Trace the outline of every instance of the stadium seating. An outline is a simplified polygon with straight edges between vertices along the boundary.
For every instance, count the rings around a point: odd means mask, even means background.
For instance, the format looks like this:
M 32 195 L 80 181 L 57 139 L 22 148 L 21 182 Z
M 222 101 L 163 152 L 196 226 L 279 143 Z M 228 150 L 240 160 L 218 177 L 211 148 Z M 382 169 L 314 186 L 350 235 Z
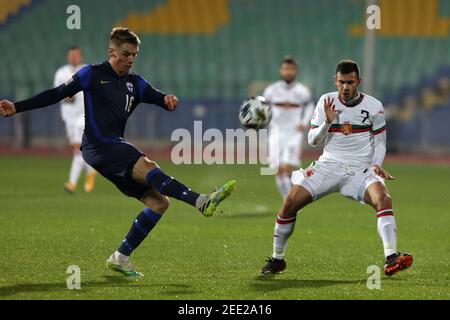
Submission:
M 0 6 L 0 24 L 4 24 L 7 23 L 7 19 L 13 17 L 19 13 L 21 9 L 31 4 L 31 0 L 10 0 L 8 1 L 3 1 Z
M 301 80 L 311 87 L 316 98 L 324 92 L 334 90 L 333 71 L 337 61 L 343 58 L 351 58 L 360 62 L 363 68 L 365 12 L 366 1 L 330 0 L 143 0 L 76 1 L 81 10 L 81 30 L 67 30 L 66 25 L 66 8 L 73 3 L 69 0 L 52 1 L 48 0 L 0 1 L 0 15 L 4 15 L 0 29 L 0 43 L 10 49 L 2 52 L 5 71 L 0 74 L 0 95 L 22 98 L 52 85 L 55 70 L 65 62 L 65 51 L 71 44 L 78 44 L 84 49 L 86 63 L 99 62 L 106 59 L 107 36 L 113 26 L 125 25 L 137 30 L 142 41 L 141 52 L 134 68 L 156 86 L 179 95 L 186 103 L 194 105 L 206 100 L 208 106 L 224 107 L 239 103 L 245 96 L 263 91 L 261 84 L 278 78 L 278 63 L 285 54 L 292 54 L 299 58 L 301 65 Z M 380 7 L 385 13 L 382 17 L 382 28 L 377 34 L 375 46 L 374 95 L 381 98 L 386 97 L 387 102 L 399 103 L 393 96 L 404 97 L 404 90 L 411 88 L 421 94 L 421 102 L 428 110 L 438 103 L 428 89 L 440 81 L 434 78 L 426 81 L 439 66 L 450 63 L 450 1 L 426 0 L 379 0 Z M 442 77 L 441 86 L 448 88 L 448 77 Z M 395 9 L 408 8 L 410 14 Z M 415 114 L 409 114 L 410 121 L 415 118 Z M 36 121 L 35 126 L 43 125 Z
M 70 0 L 52 1 L 40 0 L 22 10 L 20 15 L 2 27 L 0 38 L 2 43 L 13 43 L 13 48 L 5 53 L 7 64 L 14 72 L 12 78 L 4 74 L 0 76 L 1 91 L 11 91 L 18 85 L 26 85 L 33 91 L 47 87 L 52 81 L 54 70 L 64 62 L 64 51 L 69 45 L 76 43 L 83 47 L 88 62 L 102 61 L 106 56 L 106 37 L 113 25 L 127 25 L 137 30 L 142 39 L 142 58 L 137 62 L 136 70 L 148 76 L 152 82 L 175 91 L 181 96 L 189 98 L 233 98 L 247 96 L 249 84 L 256 80 L 272 80 L 277 78 L 278 61 L 287 53 L 296 55 L 302 63 L 302 80 L 314 88 L 316 94 L 333 89 L 332 72 L 337 60 L 348 57 L 362 62 L 364 39 L 356 31 L 364 26 L 365 1 L 355 1 L 350 4 L 345 0 L 284 0 L 280 1 L 262 0 L 258 1 L 228 0 L 213 1 L 201 0 L 172 0 L 96 1 L 82 0 L 78 1 L 82 14 L 82 30 L 68 31 L 65 27 L 67 5 L 71 4 Z M 376 68 L 374 94 L 378 95 L 415 83 L 424 72 L 448 61 L 450 54 L 450 38 L 444 34 L 450 29 L 449 1 L 432 0 L 424 2 L 414 0 L 409 6 L 423 9 L 423 14 L 406 16 L 403 12 L 396 21 L 388 15 L 377 42 L 375 61 Z M 408 34 L 402 27 L 420 25 L 432 20 L 437 26 L 418 29 L 412 34 Z M 389 1 L 381 1 L 381 7 L 390 12 Z M 336 18 L 347 23 L 334 23 Z M 28 2 L 16 0 L 17 4 Z

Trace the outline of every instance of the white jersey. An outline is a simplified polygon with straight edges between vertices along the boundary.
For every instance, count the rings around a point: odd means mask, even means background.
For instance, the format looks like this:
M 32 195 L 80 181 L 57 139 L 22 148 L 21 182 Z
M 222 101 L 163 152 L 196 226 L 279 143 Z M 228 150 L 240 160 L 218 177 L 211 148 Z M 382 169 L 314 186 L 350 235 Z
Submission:
M 73 103 L 67 103 L 63 101 L 61 103 L 61 115 L 63 120 L 67 123 L 84 123 L 84 99 L 83 92 L 81 91 L 74 96 L 75 100 Z M 67 82 L 72 76 L 74 74 L 80 70 L 85 65 L 80 65 L 75 67 L 68 64 L 61 67 L 56 71 L 54 81 L 54 87 L 60 86 L 62 84 Z
M 272 109 L 272 118 L 268 128 L 273 129 L 278 129 L 281 135 L 289 135 L 298 131 L 298 126 L 302 124 L 307 127 L 314 109 L 310 90 L 305 86 L 298 82 L 293 82 L 289 84 L 281 80 L 272 84 L 265 89 L 263 96 L 271 103 Z
M 311 122 L 311 128 L 316 128 L 323 124 L 325 120 L 324 100 L 330 96 L 334 101 L 335 108 L 338 114 L 332 124 L 325 138 L 325 145 L 323 153 L 319 160 L 325 160 L 337 161 L 346 164 L 359 166 L 370 165 L 372 161 L 374 149 L 374 136 L 385 131 L 386 127 L 383 104 L 380 101 L 369 95 L 361 93 L 358 99 L 350 106 L 347 105 L 339 99 L 338 92 L 332 92 L 323 95 L 319 100 L 316 106 Z

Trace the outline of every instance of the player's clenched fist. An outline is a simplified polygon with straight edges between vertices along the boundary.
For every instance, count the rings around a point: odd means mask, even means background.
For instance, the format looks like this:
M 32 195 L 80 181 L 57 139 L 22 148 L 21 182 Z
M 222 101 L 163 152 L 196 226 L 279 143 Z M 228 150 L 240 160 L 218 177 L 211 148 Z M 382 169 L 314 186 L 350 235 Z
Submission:
M 1 100 L 0 103 L 0 115 L 6 117 L 8 117 L 16 113 L 16 110 L 14 104 L 8 100 Z
M 335 118 L 337 111 L 336 113 L 334 102 L 334 98 L 327 97 L 324 102 L 324 106 L 326 118 L 326 123 L 331 124 Z
M 168 108 L 171 111 L 175 110 L 178 104 L 178 98 L 176 96 L 172 95 L 166 95 L 164 98 L 164 102 L 165 104 Z

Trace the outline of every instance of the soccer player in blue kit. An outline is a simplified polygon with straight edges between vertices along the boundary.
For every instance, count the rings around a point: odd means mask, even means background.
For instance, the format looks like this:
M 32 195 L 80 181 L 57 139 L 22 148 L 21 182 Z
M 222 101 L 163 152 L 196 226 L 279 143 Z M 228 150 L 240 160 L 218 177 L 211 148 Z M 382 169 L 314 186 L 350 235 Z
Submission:
M 8 117 L 16 113 L 52 105 L 67 97 L 71 97 L 80 91 L 84 91 L 85 109 L 85 128 L 81 145 L 82 154 L 85 161 L 116 186 L 125 195 L 137 198 L 146 206 L 135 219 L 128 233 L 117 250 L 107 260 L 107 266 L 128 276 L 142 276 L 131 263 L 129 257 L 155 226 L 169 206 L 168 196 L 180 200 L 196 208 L 205 216 L 212 216 L 221 202 L 228 197 L 235 188 L 236 181 L 232 179 L 212 194 L 199 194 L 165 173 L 143 153 L 134 146 L 123 139 L 127 119 L 139 103 L 155 104 L 169 111 L 175 110 L 178 104 L 178 97 L 164 93 L 154 88 L 141 76 L 130 72 L 139 50 L 140 40 L 135 33 L 126 28 L 114 28 L 110 35 L 108 52 L 110 60 L 97 65 L 88 65 L 75 74 L 69 81 L 58 87 L 42 92 L 31 98 L 14 103 L 7 100 L 0 101 L 0 115 Z

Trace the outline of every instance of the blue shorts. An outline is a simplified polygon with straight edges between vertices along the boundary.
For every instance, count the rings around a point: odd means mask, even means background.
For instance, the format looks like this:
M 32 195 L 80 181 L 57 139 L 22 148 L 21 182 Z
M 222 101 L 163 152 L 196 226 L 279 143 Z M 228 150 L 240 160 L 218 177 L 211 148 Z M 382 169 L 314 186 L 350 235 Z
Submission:
M 83 145 L 81 149 L 84 160 L 104 177 L 116 185 L 119 190 L 126 195 L 132 197 L 139 199 L 152 188 L 133 180 L 132 175 L 132 171 L 135 164 L 141 156 L 145 156 L 145 154 L 131 144 L 124 141 L 119 141 L 115 142 L 110 142 L 98 145 Z

